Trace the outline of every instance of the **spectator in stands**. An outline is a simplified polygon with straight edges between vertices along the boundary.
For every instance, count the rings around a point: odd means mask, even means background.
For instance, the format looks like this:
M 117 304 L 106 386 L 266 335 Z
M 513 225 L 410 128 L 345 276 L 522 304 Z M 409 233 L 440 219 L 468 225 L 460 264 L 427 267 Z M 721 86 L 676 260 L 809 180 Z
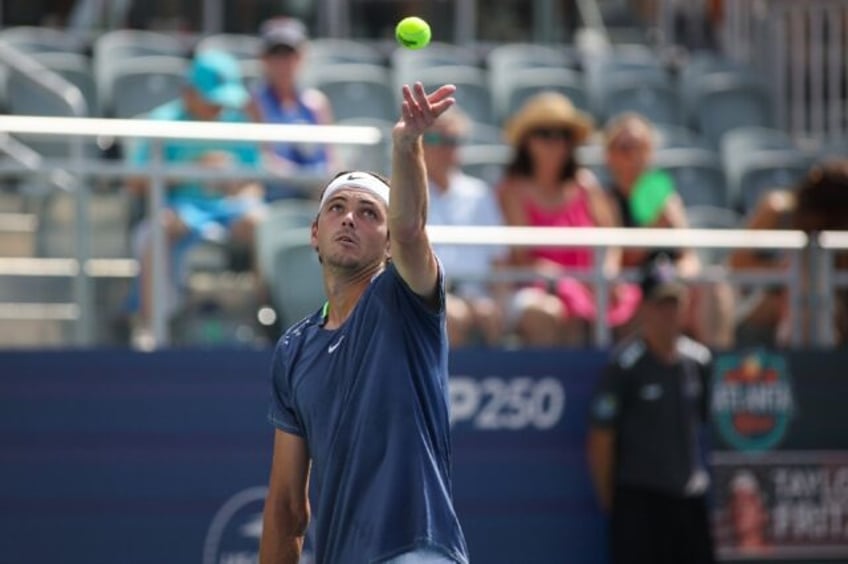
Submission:
M 666 173 L 651 168 L 653 158 L 655 133 L 653 125 L 640 114 L 628 112 L 615 117 L 607 124 L 604 134 L 607 166 L 612 179 L 610 194 L 617 217 L 617 224 L 626 227 L 676 228 L 683 229 L 688 227 L 687 213 L 682 200 L 676 192 L 672 178 Z M 733 292 L 728 284 L 693 287 L 687 319 L 687 329 L 694 337 L 710 346 L 728 349 L 733 343 Z M 621 252 L 622 268 L 636 268 L 660 253 L 665 253 L 672 257 L 681 276 L 689 278 L 701 272 L 701 262 L 693 249 L 665 249 L 655 250 L 628 248 Z
M 282 124 L 329 124 L 334 122 L 329 101 L 324 94 L 314 89 L 300 89 L 297 82 L 308 39 L 306 27 L 299 20 L 291 18 L 277 18 L 266 21 L 260 28 L 264 80 L 253 94 L 250 108 L 257 121 Z M 284 176 L 296 173 L 313 173 L 320 176 L 327 175 L 331 165 L 329 148 L 323 145 L 280 142 L 270 147 L 266 155 L 267 166 Z M 284 184 L 269 186 L 268 198 L 273 200 L 282 198 L 304 196 L 303 192 Z
M 171 245 L 169 296 L 159 298 L 167 300 L 172 313 L 180 303 L 179 290 L 184 277 L 183 260 L 188 250 L 201 240 L 230 238 L 247 245 L 252 245 L 255 227 L 264 212 L 262 188 L 253 182 L 205 181 L 181 181 L 168 186 L 164 228 Z M 190 66 L 182 96 L 153 110 L 148 117 L 155 120 L 185 121 L 249 122 L 249 118 L 243 110 L 249 96 L 243 84 L 238 62 L 227 53 L 208 51 L 197 55 Z M 256 144 L 194 141 L 170 141 L 162 143 L 163 162 L 189 164 L 224 170 L 236 167 L 251 167 L 259 165 L 260 153 Z M 139 283 L 131 300 L 131 308 L 139 313 L 143 329 L 150 317 L 152 297 L 152 282 L 150 274 L 152 229 L 148 218 L 137 226 L 134 236 L 134 247 L 141 263 Z M 145 141 L 133 146 L 128 157 L 133 165 L 144 166 L 151 162 L 151 145 Z M 147 192 L 149 178 L 131 180 L 129 188 L 137 195 Z
M 583 228 L 615 226 L 614 212 L 607 197 L 591 172 L 579 166 L 574 151 L 592 132 L 591 120 L 576 109 L 567 97 L 546 91 L 531 98 L 507 123 L 505 135 L 514 148 L 514 156 L 498 189 L 498 193 L 505 220 L 509 225 Z M 588 248 L 547 248 L 512 248 L 511 263 L 515 266 L 533 268 L 549 282 L 527 286 L 517 291 L 510 307 L 510 317 L 516 322 L 515 329 L 525 344 L 536 346 L 554 346 L 562 344 L 583 344 L 591 323 L 597 320 L 594 292 L 591 286 L 570 276 L 571 272 L 580 271 L 590 274 L 593 263 L 593 251 Z M 612 327 L 619 328 L 629 321 L 638 306 L 640 292 L 634 285 L 614 284 L 605 318 Z M 608 276 L 614 275 L 620 263 L 620 252 L 609 248 L 603 267 Z
M 618 220 L 623 227 L 661 227 L 684 228 L 688 227 L 684 205 L 674 188 L 673 181 L 665 172 L 651 169 L 654 150 L 654 128 L 648 120 L 637 113 L 628 112 L 615 117 L 607 124 L 604 134 L 606 161 L 612 180 L 610 192 Z M 673 256 L 681 276 L 695 275 L 700 269 L 700 263 L 697 255 L 691 249 L 679 250 L 675 249 L 653 250 L 629 248 L 622 251 L 622 265 L 626 267 L 637 267 L 660 252 Z
M 424 156 L 429 180 L 430 205 L 428 223 L 434 225 L 478 226 L 502 224 L 501 212 L 490 188 L 481 180 L 464 174 L 459 167 L 459 145 L 471 128 L 470 119 L 455 106 L 441 116 L 423 135 Z M 496 345 L 503 339 L 503 320 L 502 309 L 492 293 L 493 287 L 478 278 L 489 273 L 495 265 L 503 262 L 504 250 L 493 246 L 463 247 L 446 245 L 435 247 L 446 273 L 449 291 L 446 305 L 448 336 L 452 346 L 466 345 L 477 337 L 488 345 Z M 462 280 L 462 276 L 476 276 L 479 280 Z
M 811 233 L 827 230 L 848 230 L 848 158 L 820 163 L 814 166 L 794 190 L 774 190 L 763 196 L 746 224 L 749 229 L 796 229 Z M 741 322 L 737 330 L 737 340 L 742 344 L 788 345 L 791 335 L 791 324 L 787 292 L 782 286 L 766 288 L 748 297 L 745 302 L 751 306 L 740 313 Z M 740 248 L 729 257 L 730 267 L 737 270 L 760 269 L 783 269 L 788 267 L 788 256 L 783 253 L 765 252 Z M 836 291 L 833 315 L 837 344 L 848 343 L 848 291 L 840 289 Z M 801 319 L 804 341 L 808 342 L 816 316 L 804 308 Z M 806 266 L 802 268 L 802 294 L 808 296 L 814 293 L 807 276 L 813 267 L 805 256 Z M 837 269 L 848 269 L 848 255 L 838 255 L 835 265 Z
M 714 561 L 706 496 L 709 485 L 705 447 L 702 441 L 709 405 L 708 384 L 711 373 L 711 356 L 708 348 L 682 335 L 687 290 L 669 257 L 660 256 L 645 265 L 641 286 L 643 297 L 638 334 L 618 349 L 603 376 L 591 405 L 587 458 L 601 507 L 610 513 L 611 563 L 708 564 Z

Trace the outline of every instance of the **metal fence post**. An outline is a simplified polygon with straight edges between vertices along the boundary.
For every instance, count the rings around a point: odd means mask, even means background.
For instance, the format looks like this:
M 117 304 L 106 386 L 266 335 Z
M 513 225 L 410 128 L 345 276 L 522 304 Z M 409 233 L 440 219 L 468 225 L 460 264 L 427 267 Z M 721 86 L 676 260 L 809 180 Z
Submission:
M 837 291 L 834 282 L 834 254 L 832 250 L 821 246 L 816 238 L 818 262 L 819 286 L 815 289 L 818 296 L 818 321 L 817 325 L 819 342 L 822 346 L 829 347 L 835 345 L 834 309 L 835 303 L 833 292 Z
M 791 343 L 793 347 L 799 347 L 804 341 L 803 337 L 804 327 L 803 318 L 805 314 L 801 288 L 802 277 L 801 258 L 804 249 L 796 249 L 789 253 L 789 275 L 788 280 L 789 286 L 788 290 L 789 300 L 789 316 L 791 323 Z
M 165 182 L 163 171 L 163 141 L 158 139 L 151 139 L 151 171 L 150 209 L 152 244 L 152 262 L 151 266 L 152 286 L 152 325 L 155 348 L 160 348 L 168 344 L 169 338 L 169 330 L 167 317 L 169 308 L 168 261 L 169 252 L 164 230 Z
M 75 220 L 74 231 L 77 260 L 77 270 L 74 281 L 74 293 L 76 302 L 79 309 L 76 327 L 76 343 L 80 346 L 89 346 L 93 344 L 93 307 L 91 281 L 87 268 L 90 255 L 90 195 L 88 185 L 84 180 L 82 169 L 84 146 L 82 137 L 76 136 L 71 138 L 69 147 L 73 172 L 73 180 L 75 188 Z
M 607 347 L 610 343 L 610 331 L 607 322 L 607 314 L 609 303 L 609 283 L 604 271 L 604 263 L 607 251 L 607 247 L 597 246 L 593 248 L 593 271 L 594 291 L 596 303 L 596 318 L 594 326 L 594 337 L 595 345 L 600 348 Z

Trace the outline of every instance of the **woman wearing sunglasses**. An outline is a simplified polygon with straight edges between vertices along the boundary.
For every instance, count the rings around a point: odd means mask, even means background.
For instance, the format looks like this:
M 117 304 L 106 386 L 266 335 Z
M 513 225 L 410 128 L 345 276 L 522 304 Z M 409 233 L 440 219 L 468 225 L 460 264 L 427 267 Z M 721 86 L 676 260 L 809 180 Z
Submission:
M 587 228 L 615 226 L 614 213 L 609 200 L 590 171 L 580 167 L 576 159 L 576 149 L 592 133 L 591 119 L 575 108 L 568 98 L 552 91 L 533 96 L 506 124 L 505 135 L 515 151 L 498 192 L 505 220 L 509 225 L 524 226 Z M 512 248 L 511 261 L 514 266 L 532 268 L 542 276 L 542 281 L 521 288 L 515 293 L 509 312 L 518 336 L 528 346 L 584 345 L 593 323 L 597 322 L 594 287 L 571 276 L 576 271 L 589 272 L 594 264 L 592 248 Z M 635 285 L 617 284 L 612 286 L 608 309 L 604 321 L 614 328 L 621 328 L 631 319 L 639 303 L 639 290 Z M 609 248 L 603 268 L 608 275 L 615 275 L 620 263 L 620 251 Z

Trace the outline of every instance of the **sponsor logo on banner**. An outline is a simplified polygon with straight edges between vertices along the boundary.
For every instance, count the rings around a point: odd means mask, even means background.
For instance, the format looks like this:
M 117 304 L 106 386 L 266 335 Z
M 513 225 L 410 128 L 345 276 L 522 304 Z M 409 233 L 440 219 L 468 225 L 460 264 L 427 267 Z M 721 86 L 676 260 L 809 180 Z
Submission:
M 786 433 L 794 410 L 794 399 L 789 371 L 785 360 L 781 355 L 763 351 L 723 355 L 716 360 L 712 401 L 712 412 L 720 433 L 726 442 L 737 450 L 756 452 L 769 450 L 779 445 Z
M 245 489 L 232 496 L 222 505 L 213 518 L 206 536 L 203 553 L 203 564 L 256 564 L 259 560 L 259 544 L 262 532 L 262 516 L 267 490 L 263 485 Z M 312 558 L 305 551 L 300 560 L 300 564 L 312 564 Z
M 536 378 L 526 377 L 503 378 L 499 377 L 488 377 L 481 379 L 456 375 L 450 379 L 450 407 L 452 424 L 468 424 L 475 429 L 489 431 L 501 430 L 512 431 L 529 429 L 544 430 L 552 429 L 561 421 L 565 409 L 566 393 L 564 386 L 558 379 L 551 377 Z

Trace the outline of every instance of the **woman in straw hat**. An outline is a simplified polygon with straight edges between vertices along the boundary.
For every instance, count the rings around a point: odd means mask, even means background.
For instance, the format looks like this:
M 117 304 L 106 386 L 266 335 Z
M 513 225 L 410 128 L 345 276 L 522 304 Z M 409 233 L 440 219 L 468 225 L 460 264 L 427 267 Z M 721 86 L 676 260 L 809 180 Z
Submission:
M 591 119 L 575 108 L 568 98 L 552 91 L 533 96 L 506 124 L 505 136 L 514 149 L 513 159 L 499 188 L 499 196 L 505 219 L 510 226 L 612 227 L 615 223 L 610 203 L 591 172 L 578 166 L 575 150 L 593 132 Z M 590 248 L 562 248 L 514 248 L 511 256 L 513 265 L 534 268 L 551 284 L 534 284 L 521 289 L 515 294 L 510 310 L 518 334 L 526 345 L 549 346 L 584 343 L 591 325 L 597 318 L 593 289 L 568 275 L 576 270 L 592 269 L 593 254 Z M 604 321 L 615 327 L 620 327 L 630 320 L 639 303 L 639 289 L 632 285 L 616 285 L 612 293 Z M 609 275 L 618 269 L 621 253 L 610 248 L 604 267 Z

